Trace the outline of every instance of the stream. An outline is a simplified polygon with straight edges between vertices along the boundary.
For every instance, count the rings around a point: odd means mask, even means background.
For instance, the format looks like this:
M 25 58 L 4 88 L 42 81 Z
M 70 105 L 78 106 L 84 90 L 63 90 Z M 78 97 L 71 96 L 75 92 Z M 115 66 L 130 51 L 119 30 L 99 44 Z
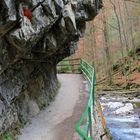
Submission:
M 104 115 L 106 119 L 106 123 L 114 140 L 140 140 L 140 99 L 139 99 L 136 97 L 133 98 L 132 94 L 130 95 L 126 95 L 126 94 L 122 96 L 115 94 L 108 94 L 104 93 L 99 95 L 99 97 L 103 112 Z

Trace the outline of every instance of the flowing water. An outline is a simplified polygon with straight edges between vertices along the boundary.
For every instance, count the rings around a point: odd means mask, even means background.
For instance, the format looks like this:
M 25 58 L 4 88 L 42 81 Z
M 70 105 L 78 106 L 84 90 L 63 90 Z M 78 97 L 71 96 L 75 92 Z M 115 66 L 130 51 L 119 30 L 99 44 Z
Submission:
M 140 99 L 132 98 L 117 96 L 111 95 L 110 97 L 108 94 L 104 94 L 106 95 L 100 97 L 100 101 L 102 106 L 103 112 L 106 119 L 106 123 L 111 133 L 114 140 L 140 140 Z

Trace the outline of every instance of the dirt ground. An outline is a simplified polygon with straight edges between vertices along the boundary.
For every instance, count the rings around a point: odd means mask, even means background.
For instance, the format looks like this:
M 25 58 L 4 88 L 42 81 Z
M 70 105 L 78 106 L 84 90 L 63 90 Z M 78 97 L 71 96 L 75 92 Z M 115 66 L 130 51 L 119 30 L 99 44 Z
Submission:
M 88 100 L 88 94 L 86 93 L 87 87 L 86 83 L 81 75 L 75 74 L 62 74 L 58 75 L 58 78 L 61 83 L 61 87 L 54 101 L 44 110 L 40 112 L 37 116 L 32 119 L 31 124 L 27 125 L 21 132 L 21 135 L 18 136 L 18 140 L 78 140 L 79 136 L 75 131 L 75 125 L 81 116 L 81 115 L 84 110 Z

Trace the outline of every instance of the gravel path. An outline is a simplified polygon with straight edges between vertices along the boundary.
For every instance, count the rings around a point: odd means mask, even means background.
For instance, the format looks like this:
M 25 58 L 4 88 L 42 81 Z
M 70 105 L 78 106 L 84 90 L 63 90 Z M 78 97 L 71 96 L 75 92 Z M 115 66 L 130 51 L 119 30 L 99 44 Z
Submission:
M 21 132 L 21 134 L 18 138 L 18 140 L 78 140 L 79 137 L 77 133 L 75 133 L 75 124 L 76 124 L 85 108 L 88 98 L 88 96 L 86 92 L 87 88 L 86 82 L 84 80 L 81 75 L 77 74 L 60 74 L 59 73 L 58 78 L 61 83 L 61 88 L 60 88 L 58 93 L 55 98 L 55 100 L 51 103 L 49 107 L 42 111 L 37 116 L 32 119 L 31 124 L 27 125 Z

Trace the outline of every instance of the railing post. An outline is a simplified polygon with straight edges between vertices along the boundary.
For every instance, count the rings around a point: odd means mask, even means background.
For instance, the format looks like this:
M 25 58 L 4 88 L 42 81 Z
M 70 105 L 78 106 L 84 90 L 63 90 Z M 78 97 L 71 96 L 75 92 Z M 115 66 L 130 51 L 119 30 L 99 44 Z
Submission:
M 93 133 L 92 126 L 92 118 L 91 109 L 91 105 L 88 109 L 88 110 L 89 123 L 90 135 L 91 140 L 93 139 L 93 136 L 92 131 Z
M 91 84 L 92 88 L 91 86 L 92 93 L 92 97 L 93 105 L 94 108 L 94 89 L 95 77 L 94 64 L 92 64 L 92 86 Z
M 88 64 L 86 62 L 86 74 L 88 77 Z
M 82 59 L 80 59 L 80 69 L 82 72 Z

